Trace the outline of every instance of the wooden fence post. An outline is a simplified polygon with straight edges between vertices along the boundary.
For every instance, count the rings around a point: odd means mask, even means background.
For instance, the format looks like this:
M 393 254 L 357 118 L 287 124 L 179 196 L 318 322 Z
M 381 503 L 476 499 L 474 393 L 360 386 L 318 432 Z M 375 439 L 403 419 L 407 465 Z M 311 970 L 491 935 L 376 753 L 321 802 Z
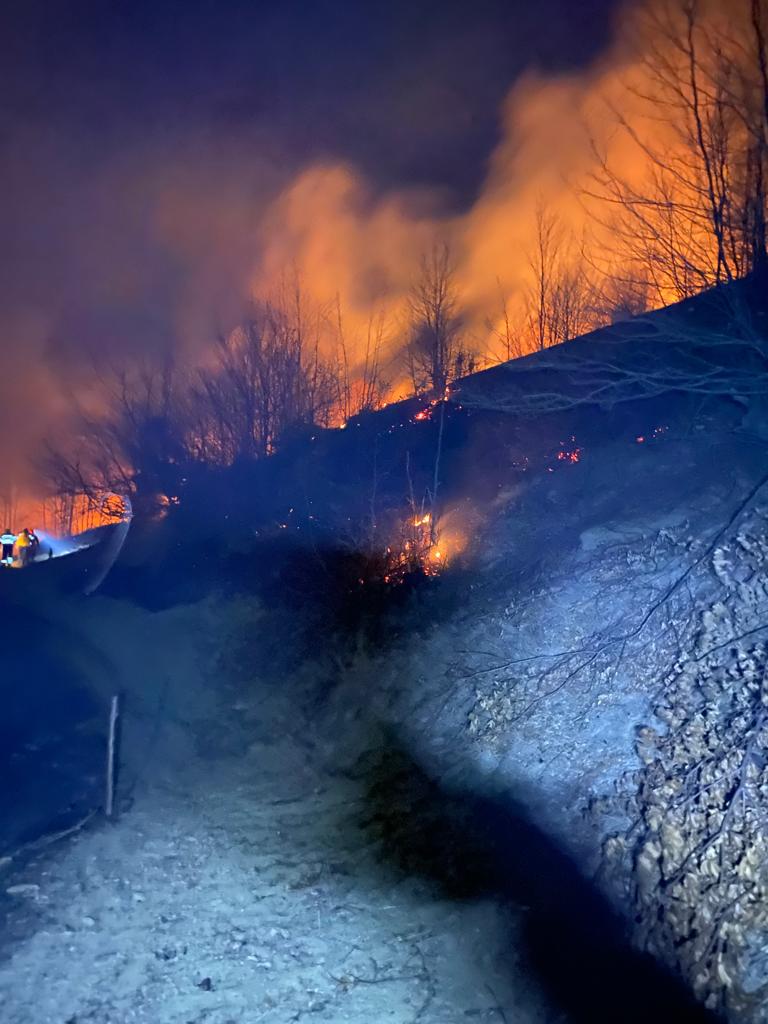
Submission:
M 117 738 L 120 709 L 120 700 L 119 695 L 114 695 L 111 700 L 110 709 L 107 754 L 106 774 L 105 814 L 108 819 L 113 819 L 115 815 L 115 801 L 118 765 L 117 764 L 118 747 Z

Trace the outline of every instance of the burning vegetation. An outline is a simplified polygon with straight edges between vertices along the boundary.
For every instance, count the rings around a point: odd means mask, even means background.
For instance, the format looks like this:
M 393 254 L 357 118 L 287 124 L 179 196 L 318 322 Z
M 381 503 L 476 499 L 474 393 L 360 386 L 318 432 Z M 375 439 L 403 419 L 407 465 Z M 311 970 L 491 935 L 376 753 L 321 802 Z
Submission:
M 453 389 L 447 383 L 441 393 L 440 397 L 432 397 L 429 402 L 417 411 L 412 418 L 414 422 L 426 422 L 432 420 L 439 408 L 442 408 L 444 403 L 451 401 L 453 394 Z M 460 409 L 461 405 L 455 402 L 455 408 Z
M 325 604 L 392 605 L 480 553 L 493 567 L 482 584 L 492 596 L 476 617 L 488 619 L 460 650 L 419 637 L 417 658 L 431 658 L 426 685 L 450 694 L 474 753 L 530 766 L 531 791 L 563 769 L 541 800 L 570 822 L 612 821 L 602 865 L 636 919 L 639 940 L 690 979 L 700 997 L 719 1010 L 748 1011 L 767 978 L 768 645 L 764 642 L 768 521 L 765 509 L 705 540 L 662 529 L 652 541 L 604 539 L 631 513 L 666 523 L 668 510 L 591 473 L 606 434 L 619 453 L 610 473 L 654 462 L 653 443 L 666 441 L 668 407 L 687 408 L 691 425 L 709 399 L 765 415 L 768 401 L 766 332 L 738 289 L 748 282 L 764 299 L 768 277 L 768 25 L 764 0 L 727 5 L 655 1 L 628 19 L 621 44 L 587 84 L 520 88 L 508 106 L 510 125 L 476 204 L 458 215 L 413 214 L 419 204 L 371 198 L 352 170 L 309 168 L 275 200 L 261 227 L 278 238 L 247 271 L 247 295 L 219 335 L 138 358 L 116 356 L 109 345 L 82 364 L 63 428 L 47 443 L 43 474 L 53 499 L 41 506 L 41 523 L 69 534 L 141 515 L 172 557 L 219 582 L 235 563 L 267 590 L 288 564 L 302 596 L 322 590 Z M 535 189 L 546 134 L 594 113 L 597 81 L 615 114 L 613 134 L 570 142 L 579 201 L 545 178 Z M 717 323 L 698 295 L 711 287 L 736 299 Z M 673 300 L 686 300 L 665 322 L 646 310 Z M 631 745 L 612 779 L 611 743 Z M 627 740 L 642 693 L 645 725 Z M 614 407 L 632 405 L 623 434 Z M 525 509 L 516 500 L 530 486 L 537 498 Z M 626 705 L 593 727 L 619 697 Z M 560 566 L 547 591 L 548 560 Z M 618 104 L 618 70 L 627 78 Z M 697 482 L 686 478 L 688 506 Z M 582 805 L 564 806 L 574 789 Z
M 398 542 L 386 548 L 385 570 L 381 580 L 385 583 L 400 583 L 413 574 L 434 577 L 447 567 L 447 561 L 441 545 L 439 526 L 434 526 L 431 512 L 410 516 L 401 527 L 401 535 Z
M 614 45 L 587 74 L 566 80 L 518 83 L 505 106 L 502 139 L 476 203 L 461 215 L 415 214 L 408 195 L 376 196 L 353 168 L 327 162 L 304 169 L 263 212 L 259 226 L 260 258 L 231 276 L 248 280 L 236 304 L 243 315 L 230 317 L 221 335 L 200 339 L 199 324 L 212 319 L 203 299 L 190 311 L 166 310 L 168 322 L 195 322 L 194 338 L 155 349 L 140 338 L 128 350 L 128 371 L 112 349 L 91 368 L 80 358 L 70 380 L 38 404 L 61 410 L 67 388 L 76 398 L 68 420 L 55 423 L 55 455 L 44 471 L 55 494 L 130 493 L 139 511 L 143 492 L 179 494 L 175 480 L 151 480 L 186 461 L 222 467 L 272 454 L 302 431 L 344 422 L 409 392 L 441 395 L 446 385 L 478 368 L 568 341 L 595 328 L 748 275 L 766 266 L 766 189 L 768 152 L 765 3 L 648 3 L 622 18 Z M 183 250 L 207 249 L 212 231 L 198 237 L 195 213 L 204 203 L 197 195 L 186 218 L 175 206 L 158 220 L 179 230 Z M 226 224 L 253 224 L 253 217 L 215 206 L 229 250 L 242 252 L 240 244 L 230 245 Z M 156 352 L 139 369 L 135 350 Z M 430 419 L 432 405 L 416 413 L 417 422 Z

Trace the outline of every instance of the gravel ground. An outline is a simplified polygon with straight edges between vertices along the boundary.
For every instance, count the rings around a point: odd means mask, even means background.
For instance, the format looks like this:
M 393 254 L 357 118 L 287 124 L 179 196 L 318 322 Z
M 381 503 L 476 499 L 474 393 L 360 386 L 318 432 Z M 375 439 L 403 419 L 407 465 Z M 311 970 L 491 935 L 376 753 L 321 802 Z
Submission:
M 162 728 L 152 730 L 140 697 L 126 736 L 135 757 L 144 738 L 147 761 L 160 762 L 149 746 L 169 744 L 162 772 L 137 773 L 129 806 L 114 825 L 96 822 L 29 859 L 5 865 L 3 882 L 8 906 L 0 989 L 5 1024 L 223 1024 L 296 1021 L 513 1022 L 528 1024 L 555 1020 L 514 955 L 514 919 L 489 902 L 446 900 L 425 880 L 407 876 L 384 861 L 377 838 L 362 827 L 365 783 L 329 770 L 320 746 L 308 742 L 302 700 L 289 686 L 250 697 L 225 686 L 214 705 L 208 687 L 197 718 L 191 709 L 196 688 L 210 682 L 211 663 L 198 638 L 211 636 L 210 607 L 154 614 L 106 601 L 92 604 L 87 624 L 91 643 L 127 677 L 141 664 L 147 678 L 181 671 L 184 680 L 170 679 L 170 694 L 185 692 L 184 715 L 165 692 Z M 129 626 L 144 637 L 140 652 L 123 631 Z M 173 646 L 187 639 L 184 658 L 172 657 Z

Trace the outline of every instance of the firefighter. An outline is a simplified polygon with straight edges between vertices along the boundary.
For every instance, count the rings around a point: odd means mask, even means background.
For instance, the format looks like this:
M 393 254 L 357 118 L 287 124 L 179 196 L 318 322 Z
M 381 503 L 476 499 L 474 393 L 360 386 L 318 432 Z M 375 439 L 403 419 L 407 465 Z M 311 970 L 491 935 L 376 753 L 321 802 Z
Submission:
M 26 532 L 30 539 L 29 556 L 29 561 L 32 562 L 36 560 L 39 554 L 40 546 L 40 541 L 33 529 L 27 529 Z
M 13 551 L 16 540 L 16 536 L 9 527 L 0 537 L 0 542 L 2 553 L 0 560 L 3 565 L 7 566 L 11 565 L 13 558 Z
M 15 567 L 26 567 L 30 559 L 31 548 L 32 544 L 29 532 L 25 527 L 16 538 L 14 549 L 14 561 L 13 563 Z

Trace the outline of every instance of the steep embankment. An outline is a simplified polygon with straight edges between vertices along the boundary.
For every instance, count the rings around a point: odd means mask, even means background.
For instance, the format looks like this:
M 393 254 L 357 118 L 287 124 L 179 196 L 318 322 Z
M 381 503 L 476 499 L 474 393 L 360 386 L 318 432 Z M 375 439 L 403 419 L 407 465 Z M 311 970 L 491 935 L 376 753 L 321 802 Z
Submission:
M 567 471 L 533 479 L 478 541 L 478 566 L 459 611 L 392 650 L 378 666 L 390 692 L 399 692 L 396 715 L 434 773 L 460 789 L 486 789 L 517 801 L 531 821 L 589 872 L 632 924 L 635 940 L 682 974 L 703 1000 L 735 1020 L 768 1020 L 768 921 L 765 914 L 768 882 L 765 865 L 768 636 L 768 485 L 762 447 L 735 435 L 682 435 L 671 429 L 651 444 L 606 444 L 587 450 Z

